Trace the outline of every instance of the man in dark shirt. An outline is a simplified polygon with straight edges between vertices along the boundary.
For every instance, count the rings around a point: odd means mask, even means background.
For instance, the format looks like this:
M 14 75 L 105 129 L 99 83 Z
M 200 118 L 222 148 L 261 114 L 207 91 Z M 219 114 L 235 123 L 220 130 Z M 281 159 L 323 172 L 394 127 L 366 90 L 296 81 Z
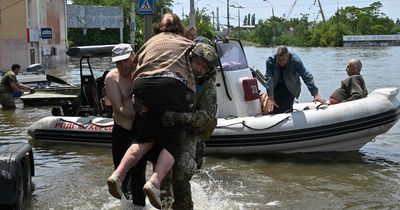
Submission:
M 278 46 L 274 56 L 267 59 L 266 64 L 266 77 L 269 79 L 267 83 L 267 92 L 261 95 L 261 100 L 263 112 L 275 114 L 290 112 L 293 110 L 294 99 L 299 97 L 301 87 L 300 76 L 314 98 L 314 101 L 318 101 L 321 103 L 325 102 L 323 98 L 318 94 L 318 89 L 314 83 L 314 79 L 311 73 L 307 70 L 299 57 L 294 53 L 289 51 L 286 46 Z

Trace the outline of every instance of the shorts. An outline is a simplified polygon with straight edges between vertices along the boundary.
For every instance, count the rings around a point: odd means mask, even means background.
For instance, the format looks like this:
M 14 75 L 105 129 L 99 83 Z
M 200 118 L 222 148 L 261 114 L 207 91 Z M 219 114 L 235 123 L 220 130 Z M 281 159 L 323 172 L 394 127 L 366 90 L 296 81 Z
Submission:
M 154 142 L 158 139 L 157 144 L 161 147 L 167 149 L 172 156 L 176 157 L 178 146 L 179 148 L 179 140 L 182 134 L 182 126 L 179 125 L 167 128 L 162 125 L 161 120 L 162 116 L 166 110 L 169 110 L 177 112 L 187 112 L 190 101 L 190 97 L 187 97 L 187 89 L 185 84 L 178 80 L 172 78 L 160 77 L 154 77 L 142 78 L 140 77 L 135 80 L 133 90 L 134 95 L 142 101 L 144 106 L 150 109 L 148 112 L 141 114 L 136 114 L 133 129 L 137 137 L 136 141 L 139 143 L 146 142 Z
M 117 168 L 125 153 L 130 146 L 135 136 L 132 130 L 125 129 L 125 128 L 121 126 L 116 123 L 115 122 L 113 127 L 112 134 L 112 151 L 113 161 L 115 169 Z

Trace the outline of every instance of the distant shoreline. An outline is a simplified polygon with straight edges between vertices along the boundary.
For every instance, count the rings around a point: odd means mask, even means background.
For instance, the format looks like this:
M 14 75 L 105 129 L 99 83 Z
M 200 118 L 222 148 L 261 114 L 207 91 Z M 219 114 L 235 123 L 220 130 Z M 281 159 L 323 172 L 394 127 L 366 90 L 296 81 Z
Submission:
M 260 44 L 253 42 L 241 40 L 241 43 L 245 46 L 251 46 L 258 47 L 262 47 Z

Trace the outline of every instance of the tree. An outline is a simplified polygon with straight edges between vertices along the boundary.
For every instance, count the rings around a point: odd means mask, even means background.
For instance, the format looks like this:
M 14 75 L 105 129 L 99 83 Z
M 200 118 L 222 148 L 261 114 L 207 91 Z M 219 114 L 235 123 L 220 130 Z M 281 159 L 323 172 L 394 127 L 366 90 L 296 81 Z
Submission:
M 256 21 L 255 14 L 253 14 L 252 17 L 251 21 L 251 25 L 255 25 L 255 19 Z
M 247 25 L 247 15 L 244 16 L 243 25 Z
M 212 24 L 211 19 L 213 18 L 206 14 L 207 9 L 205 8 L 203 8 L 200 10 L 197 8 L 195 12 L 195 16 L 197 32 L 198 35 L 201 36 L 207 37 L 208 39 L 212 39 L 215 37 L 215 33 L 212 26 Z M 182 20 L 183 24 L 187 26 L 189 25 L 189 18 L 187 17 Z

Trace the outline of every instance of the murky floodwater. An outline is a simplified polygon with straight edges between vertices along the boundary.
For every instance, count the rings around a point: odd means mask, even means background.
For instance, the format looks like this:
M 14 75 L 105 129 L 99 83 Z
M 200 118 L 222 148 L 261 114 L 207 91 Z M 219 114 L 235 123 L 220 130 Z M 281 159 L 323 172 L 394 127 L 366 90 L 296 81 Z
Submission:
M 218 156 L 206 157 L 204 167 L 194 178 L 192 182 L 195 209 L 399 209 L 400 202 L 400 123 L 397 123 L 389 132 L 376 138 L 374 142 L 369 143 L 358 152 L 344 153 L 248 156 Z M 31 139 L 25 129 L 33 122 L 50 114 L 50 107 L 23 107 L 22 102 L 17 102 L 18 109 L 14 111 L 0 110 L 0 143 L 29 142 L 34 148 L 35 169 L 36 175 L 33 179 L 34 192 L 26 204 L 26 209 L 120 209 L 121 203 L 108 194 L 106 180 L 112 171 L 111 148 L 101 147 L 54 144 L 44 144 Z M 362 73 L 370 92 L 374 89 L 388 86 L 400 88 L 399 60 L 400 47 L 387 47 L 383 48 L 293 48 L 312 72 L 321 95 L 327 98 L 331 92 L 340 85 L 340 81 L 346 77 L 345 68 L 346 61 L 352 57 L 360 58 L 363 63 Z M 249 64 L 265 72 L 265 58 L 273 53 L 273 48 L 263 48 L 245 47 Z M 50 73 L 61 77 L 71 83 L 79 83 L 79 71 L 74 60 L 66 70 L 55 70 Z M 107 59 L 92 62 L 97 76 L 101 76 L 103 69 L 113 67 Z M 298 101 L 308 101 L 312 99 L 305 86 Z

